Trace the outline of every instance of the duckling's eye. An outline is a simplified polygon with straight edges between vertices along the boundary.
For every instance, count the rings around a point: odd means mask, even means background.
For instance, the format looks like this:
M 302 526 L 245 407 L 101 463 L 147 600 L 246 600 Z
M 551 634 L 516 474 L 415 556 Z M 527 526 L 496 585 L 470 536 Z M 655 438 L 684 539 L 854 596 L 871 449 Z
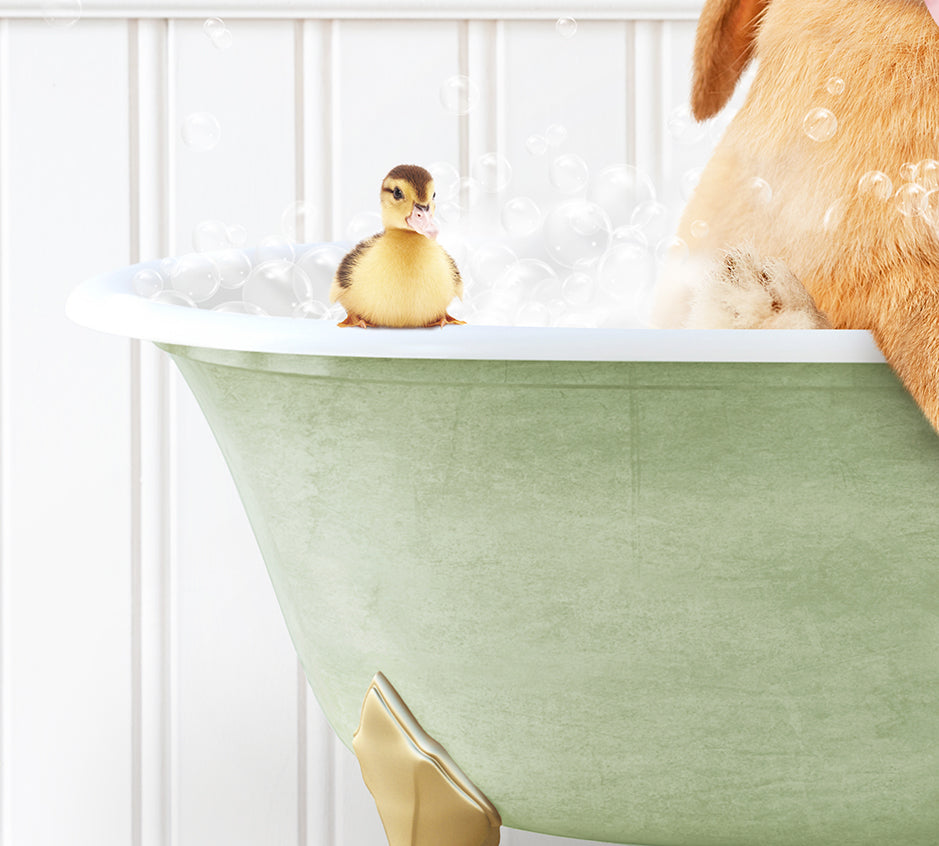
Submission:
M 395 187 L 393 191 L 393 196 L 395 200 L 400 200 L 404 198 L 404 194 L 400 187 Z

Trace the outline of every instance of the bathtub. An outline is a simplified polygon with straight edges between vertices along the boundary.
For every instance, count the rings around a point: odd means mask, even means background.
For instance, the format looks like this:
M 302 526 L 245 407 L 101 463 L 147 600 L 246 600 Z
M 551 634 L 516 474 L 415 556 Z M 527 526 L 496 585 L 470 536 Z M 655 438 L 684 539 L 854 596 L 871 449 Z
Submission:
M 864 332 L 692 332 L 464 327 L 424 330 L 337 329 L 329 323 L 197 311 L 143 300 L 132 293 L 130 268 L 85 282 L 68 301 L 72 318 L 92 328 L 152 340 L 171 355 L 202 407 L 232 472 L 309 683 L 337 735 L 350 747 L 375 673 L 386 676 L 414 717 L 512 827 L 612 843 L 685 846 L 936 846 L 939 826 L 939 440 Z

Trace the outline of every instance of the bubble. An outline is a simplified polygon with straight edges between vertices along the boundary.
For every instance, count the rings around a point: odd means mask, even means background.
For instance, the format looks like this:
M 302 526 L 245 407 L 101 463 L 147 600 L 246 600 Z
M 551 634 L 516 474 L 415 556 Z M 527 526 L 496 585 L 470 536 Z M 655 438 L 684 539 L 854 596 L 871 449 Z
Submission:
M 461 179 L 458 169 L 453 165 L 444 161 L 437 161 L 429 165 L 427 169 L 431 174 L 434 182 L 434 187 L 436 194 L 437 204 L 449 201 L 455 201 L 459 199 Z
M 593 276 L 580 271 L 575 271 L 565 278 L 561 286 L 562 297 L 567 304 L 574 306 L 582 306 L 589 305 L 596 298 L 597 290 L 597 283 Z
M 689 201 L 702 176 L 703 168 L 699 167 L 688 170 L 681 176 L 680 183 L 680 194 L 683 201 L 685 202 Z
M 670 215 L 668 207 L 658 201 L 650 200 L 638 205 L 631 216 L 630 225 L 636 227 L 649 234 L 653 240 L 658 240 L 664 237 L 671 230 Z
M 351 218 L 345 229 L 345 235 L 350 241 L 358 242 L 384 230 L 380 214 L 376 212 L 360 212 Z
M 654 258 L 648 249 L 633 243 L 624 243 L 616 246 L 605 254 L 599 265 L 599 283 L 602 289 L 617 301 L 626 304 L 635 312 L 640 311 L 654 286 L 656 267 Z
M 489 287 L 499 282 L 511 267 L 515 265 L 519 259 L 515 252 L 505 245 L 495 244 L 485 244 L 476 249 L 470 260 L 470 272 L 476 283 L 482 287 Z
M 506 202 L 502 209 L 501 218 L 502 224 L 507 233 L 514 237 L 522 237 L 530 234 L 537 229 L 541 221 L 541 210 L 535 202 L 527 197 L 517 197 Z
M 690 146 L 700 143 L 707 137 L 708 127 L 695 120 L 688 105 L 681 105 L 672 110 L 667 121 L 667 128 L 670 136 L 683 145 Z
M 495 152 L 491 152 L 481 155 L 474 163 L 472 169 L 472 176 L 476 178 L 483 189 L 490 193 L 497 193 L 505 189 L 511 180 L 512 172 L 511 165 L 505 157 Z
M 926 193 L 922 198 L 920 202 L 920 210 L 922 214 L 932 227 L 936 227 L 939 223 L 939 190 L 933 190 Z
M 806 114 L 803 120 L 803 128 L 806 135 L 811 139 L 817 142 L 823 142 L 832 138 L 837 131 L 838 125 L 836 116 L 826 108 L 819 107 L 811 110 Z
M 650 178 L 636 167 L 629 165 L 614 165 L 606 168 L 599 173 L 588 194 L 589 199 L 598 205 L 605 211 L 614 227 L 629 223 L 637 206 L 644 202 L 656 199 L 655 189 Z
M 305 273 L 292 262 L 284 259 L 273 259 L 257 265 L 252 271 L 242 289 L 243 301 L 257 305 L 271 315 L 278 316 L 291 316 L 299 303 L 313 298 L 310 280 Z
M 318 210 L 313 204 L 303 200 L 299 200 L 287 206 L 281 214 L 281 231 L 286 239 L 295 243 L 303 243 L 313 237 L 313 229 L 317 222 Z
M 920 162 L 916 165 L 915 176 L 915 182 L 928 191 L 939 189 L 939 161 L 928 159 Z
M 232 35 L 223 20 L 217 17 L 212 17 L 205 20 L 203 27 L 203 31 L 217 49 L 228 49 L 232 43 Z
M 748 180 L 747 187 L 754 203 L 759 206 L 767 206 L 772 202 L 773 196 L 773 191 L 768 182 L 760 177 L 754 177 Z
M 525 327 L 545 327 L 550 325 L 550 312 L 548 308 L 545 304 L 535 301 L 521 303 L 515 314 L 514 325 Z
M 460 206 L 457 202 L 444 202 L 436 206 L 435 216 L 442 222 L 446 224 L 456 224 L 462 217 L 462 210 Z
M 557 20 L 555 26 L 556 31 L 562 38 L 569 39 L 573 38 L 577 31 L 578 26 L 575 19 L 568 17 L 563 17 L 558 19 Z
M 205 112 L 191 113 L 184 119 L 181 129 L 181 137 L 184 144 L 194 151 L 205 152 L 214 148 L 220 142 L 221 129 L 218 121 L 213 114 Z
M 219 304 L 213 307 L 212 311 L 222 313 L 245 314 L 255 316 L 269 316 L 263 309 L 253 303 L 242 301 L 228 301 Z
M 318 320 L 328 320 L 336 316 L 330 305 L 322 301 L 313 299 L 305 301 L 297 305 L 292 316 L 296 318 Z
M 314 247 L 305 252 L 296 262 L 297 266 L 306 276 L 310 284 L 311 295 L 315 299 L 327 301 L 335 273 L 346 251 L 334 244 L 322 244 Z
M 83 9 L 81 0 L 45 0 L 40 7 L 44 22 L 53 27 L 63 29 L 71 27 L 81 19 Z
M 439 94 L 441 103 L 447 112 L 454 115 L 464 115 L 469 113 L 477 104 L 479 100 L 479 88 L 470 78 L 464 75 L 455 75 L 450 77 L 441 85 Z
M 157 270 L 144 268 L 135 273 L 132 279 L 132 285 L 134 290 L 140 297 L 151 298 L 165 287 L 163 276 Z
M 547 282 L 558 279 L 556 273 L 547 263 L 539 260 L 526 258 L 520 260 L 507 269 L 498 286 L 503 292 L 516 298 L 532 294 Z
M 258 244 L 255 255 L 255 263 L 260 264 L 268 261 L 277 260 L 293 261 L 295 257 L 295 251 L 293 243 L 284 238 L 274 235 L 263 238 Z
M 902 164 L 899 171 L 900 179 L 905 182 L 914 182 L 916 178 L 917 165 L 914 163 L 909 162 Z
M 927 193 L 923 187 L 915 183 L 908 183 L 899 188 L 895 195 L 895 201 L 896 207 L 900 214 L 906 217 L 912 217 L 922 213 L 923 201 Z
M 709 225 L 706 221 L 700 220 L 694 220 L 691 225 L 690 230 L 693 237 L 697 239 L 701 239 L 706 238 L 710 231 Z
M 206 252 L 226 249 L 232 246 L 229 234 L 229 228 L 222 220 L 211 219 L 199 222 L 194 228 L 192 237 L 193 247 L 196 252 Z
M 544 223 L 543 236 L 550 258 L 566 268 L 573 268 L 590 265 L 598 261 L 610 245 L 612 228 L 609 217 L 599 205 L 585 200 L 569 200 L 555 207 L 547 216 Z
M 836 231 L 843 223 L 847 210 L 847 200 L 844 198 L 838 198 L 835 202 L 830 205 L 824 214 L 822 224 L 824 230 L 831 232 Z
M 241 247 L 247 242 L 247 229 L 242 225 L 236 224 L 227 227 L 226 232 L 229 243 L 235 247 Z
M 483 193 L 483 189 L 481 184 L 477 178 L 473 177 L 464 177 L 460 180 L 459 193 L 459 204 L 462 210 L 469 210 L 478 205 Z
M 648 239 L 646 235 L 640 227 L 633 225 L 619 226 L 612 232 L 612 237 L 614 245 L 625 242 L 638 244 L 644 247 L 648 247 Z
M 548 148 L 548 144 L 546 139 L 543 135 L 537 134 L 533 134 L 528 137 L 525 145 L 528 152 L 535 156 L 540 156 L 545 154 Z
M 568 132 L 565 126 L 560 124 L 550 124 L 545 132 L 545 140 L 549 146 L 558 146 L 566 140 Z
M 888 175 L 880 171 L 869 171 L 860 178 L 858 185 L 858 191 L 861 196 L 870 196 L 878 200 L 885 201 L 889 200 L 893 195 L 893 184 Z
M 165 289 L 158 292 L 151 297 L 151 301 L 171 305 L 182 306 L 192 308 L 198 308 L 196 302 L 186 295 L 177 291 Z
M 240 250 L 231 249 L 212 254 L 212 257 L 218 270 L 220 287 L 229 290 L 237 289 L 243 286 L 251 272 L 252 266 L 251 262 L 246 254 Z
M 202 254 L 192 254 L 181 257 L 174 268 L 169 280 L 171 288 L 175 291 L 184 295 L 196 303 L 204 302 L 212 297 L 218 290 L 220 286 L 220 276 L 218 268 L 213 260 Z
M 845 89 L 845 83 L 843 79 L 836 76 L 831 76 L 826 82 L 826 90 L 829 94 L 836 95 L 841 95 Z
M 687 243 L 682 239 L 676 236 L 661 240 L 656 246 L 656 260 L 661 264 L 675 262 L 683 262 L 689 257 L 690 251 Z
M 589 174 L 587 163 L 579 156 L 574 154 L 565 154 L 555 158 L 551 163 L 549 170 L 551 183 L 562 193 L 574 193 L 579 191 L 587 185 Z

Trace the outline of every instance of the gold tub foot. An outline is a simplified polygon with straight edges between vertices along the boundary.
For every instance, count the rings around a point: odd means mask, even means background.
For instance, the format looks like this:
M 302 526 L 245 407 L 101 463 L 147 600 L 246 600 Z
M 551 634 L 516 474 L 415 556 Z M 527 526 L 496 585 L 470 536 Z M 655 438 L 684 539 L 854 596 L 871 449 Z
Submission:
M 364 781 L 375 799 L 390 846 L 497 846 L 500 840 L 501 819 L 496 809 L 462 772 L 443 747 L 424 731 L 387 679 L 379 672 L 373 679 L 364 699 L 359 727 L 353 735 L 353 747 L 361 768 Z

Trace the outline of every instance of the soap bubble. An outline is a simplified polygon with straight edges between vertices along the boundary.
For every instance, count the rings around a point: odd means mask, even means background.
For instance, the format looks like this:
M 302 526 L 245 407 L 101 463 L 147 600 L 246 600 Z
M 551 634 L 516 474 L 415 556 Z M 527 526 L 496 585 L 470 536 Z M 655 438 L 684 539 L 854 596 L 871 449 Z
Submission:
M 135 292 L 141 297 L 150 298 L 164 289 L 165 285 L 163 277 L 157 270 L 145 268 L 136 272 L 132 279 L 132 285 Z
M 646 233 L 654 240 L 658 240 L 666 236 L 668 232 L 672 229 L 669 208 L 659 201 L 650 200 L 638 205 L 631 216 L 630 224 Z
M 219 304 L 213 307 L 212 311 L 221 313 L 244 314 L 256 316 L 269 316 L 263 309 L 253 303 L 242 301 L 228 301 Z
M 203 31 L 217 49 L 228 49 L 232 43 L 232 35 L 222 19 L 215 17 L 204 20 Z
M 332 319 L 337 316 L 333 308 L 328 304 L 319 300 L 312 299 L 299 303 L 293 312 L 292 316 L 296 318 L 318 320 L 327 320 Z
M 470 78 L 464 75 L 454 75 L 445 80 L 440 89 L 440 100 L 445 110 L 454 115 L 464 115 L 470 112 L 477 104 L 479 100 L 479 88 Z
M 670 136 L 682 145 L 691 146 L 699 143 L 704 140 L 708 132 L 708 127 L 696 121 L 688 105 L 681 105 L 672 110 L 668 118 L 667 127 Z
M 839 95 L 843 93 L 845 89 L 845 83 L 843 79 L 834 75 L 826 81 L 826 88 L 827 92 L 833 95 Z
M 518 262 L 518 257 L 512 249 L 504 245 L 498 244 L 484 244 L 476 249 L 470 260 L 470 273 L 478 286 L 489 287 L 496 284 L 504 277 L 508 270 Z
M 703 171 L 703 167 L 699 167 L 688 170 L 681 176 L 680 183 L 680 196 L 684 202 L 688 202 L 690 199 L 701 178 Z
M 312 286 L 306 274 L 292 262 L 284 259 L 273 259 L 257 265 L 252 271 L 242 289 L 243 300 L 258 306 L 272 316 L 291 316 L 299 303 L 313 298 Z
M 350 220 L 345 229 L 345 234 L 348 239 L 357 243 L 382 231 L 383 226 L 380 214 L 376 212 L 362 212 L 353 216 Z
M 618 227 L 613 230 L 612 236 L 613 246 L 626 242 L 640 245 L 645 248 L 649 246 L 649 241 L 644 231 L 638 226 L 630 224 L 625 226 Z
M 314 247 L 305 252 L 297 261 L 297 266 L 306 276 L 309 281 L 313 298 L 327 300 L 336 271 L 346 251 L 334 244 L 322 244 Z
M 880 171 L 869 171 L 861 176 L 858 185 L 858 191 L 861 196 L 869 196 L 882 201 L 888 201 L 893 195 L 893 184 L 888 175 Z
M 295 253 L 294 244 L 284 238 L 274 235 L 263 238 L 258 244 L 255 256 L 255 263 L 260 264 L 269 261 L 283 260 L 292 262 L 295 257 Z
M 531 134 L 526 141 L 526 148 L 529 153 L 533 155 L 538 156 L 545 154 L 548 148 L 548 144 L 546 139 L 543 135 L 537 134 Z
M 683 262 L 689 257 L 690 251 L 687 243 L 679 237 L 675 236 L 674 237 L 666 238 L 658 242 L 655 252 L 657 261 L 661 264 L 675 262 Z
M 924 198 L 927 193 L 923 187 L 915 183 L 908 183 L 899 188 L 895 195 L 895 201 L 896 207 L 900 214 L 906 217 L 912 217 L 921 213 Z
M 222 220 L 210 219 L 199 222 L 195 227 L 192 235 L 193 247 L 196 252 L 207 252 L 227 249 L 233 246 L 230 237 L 229 227 Z
M 565 154 L 555 158 L 551 163 L 549 170 L 551 183 L 563 193 L 574 193 L 579 191 L 587 185 L 589 174 L 587 163 L 579 156 L 574 154 Z
M 908 162 L 901 165 L 899 172 L 900 179 L 904 182 L 915 182 L 916 178 L 917 164 L 910 162 Z
M 697 239 L 701 239 L 706 238 L 710 231 L 709 224 L 703 220 L 694 220 L 691 225 L 690 230 L 693 237 Z
M 754 177 L 747 181 L 747 187 L 750 191 L 750 195 L 754 203 L 759 206 L 767 206 L 772 202 L 773 196 L 773 191 L 768 182 L 760 177 Z
M 596 263 L 609 247 L 611 238 L 611 225 L 609 217 L 599 205 L 585 200 L 569 200 L 555 207 L 546 217 L 543 229 L 543 234 L 550 258 L 565 267 L 571 268 Z
M 550 124 L 545 132 L 545 141 L 551 146 L 558 146 L 566 140 L 568 133 L 566 127 L 560 124 Z
M 834 232 L 842 225 L 847 211 L 848 203 L 846 198 L 841 197 L 829 206 L 823 217 L 822 225 L 824 230 L 830 232 Z
M 533 295 L 538 289 L 546 283 L 557 279 L 557 273 L 546 263 L 538 259 L 520 259 L 508 269 L 499 282 L 499 287 L 503 292 L 517 300 L 524 297 Z
M 826 108 L 819 107 L 811 110 L 806 114 L 803 120 L 803 128 L 806 135 L 811 139 L 817 142 L 823 142 L 832 138 L 837 131 L 838 123 L 836 116 Z
M 243 247 L 247 240 L 247 229 L 242 225 L 236 224 L 227 227 L 226 232 L 229 243 L 234 247 Z
M 217 117 L 207 112 L 197 112 L 189 115 L 184 119 L 181 129 L 181 137 L 184 144 L 194 151 L 203 152 L 213 149 L 220 142 L 221 129 Z
M 920 204 L 920 209 L 921 213 L 931 226 L 936 227 L 939 223 L 939 190 L 933 190 L 926 193 L 922 198 Z
M 41 6 L 41 12 L 45 23 L 53 27 L 62 29 L 69 28 L 79 21 L 82 15 L 82 0 L 44 0 Z
M 281 230 L 286 239 L 292 242 L 302 243 L 313 237 L 313 230 L 317 223 L 318 211 L 314 205 L 303 200 L 299 200 L 288 205 L 281 214 Z
M 484 190 L 491 193 L 497 193 L 505 189 L 511 180 L 512 172 L 511 165 L 505 157 L 495 152 L 491 152 L 482 155 L 473 163 L 472 174 L 478 181 Z
M 565 278 L 561 286 L 563 300 L 571 306 L 581 306 L 588 305 L 596 298 L 597 290 L 597 283 L 593 276 L 581 271 L 575 271 Z
M 177 292 L 185 295 L 195 303 L 203 302 L 211 298 L 218 290 L 220 286 L 220 274 L 215 262 L 204 254 L 190 254 L 179 259 L 174 268 L 169 280 L 171 288 Z
M 483 193 L 483 189 L 481 184 L 477 178 L 473 177 L 464 177 L 460 179 L 459 188 L 459 204 L 461 209 L 465 210 L 469 210 L 477 206 Z
M 636 207 L 642 203 L 656 198 L 654 187 L 650 178 L 636 167 L 629 165 L 617 165 L 608 167 L 601 171 L 588 193 L 588 197 L 605 211 L 614 227 L 629 223 Z
M 576 34 L 578 25 L 575 19 L 568 17 L 563 17 L 558 19 L 557 20 L 555 26 L 556 31 L 562 38 L 569 39 L 573 37 Z
M 914 177 L 916 183 L 920 185 L 927 191 L 939 189 L 939 161 L 928 159 L 917 163 Z
M 436 205 L 435 215 L 443 224 L 456 224 L 462 217 L 462 209 L 457 202 L 443 202 Z
M 151 297 L 151 301 L 169 305 L 182 306 L 190 308 L 198 308 L 197 304 L 192 298 L 180 292 L 173 290 L 166 289 L 158 292 Z
M 459 199 L 461 180 L 460 174 L 456 167 L 447 162 L 438 161 L 429 165 L 427 169 L 431 173 L 434 183 L 434 187 L 437 197 L 437 203 L 442 203 L 448 201 L 455 201 Z
M 518 326 L 529 327 L 547 327 L 551 322 L 549 309 L 545 304 L 535 301 L 521 303 L 515 314 L 514 324 Z
M 218 270 L 220 287 L 229 290 L 233 290 L 243 286 L 251 272 L 252 266 L 246 254 L 240 250 L 229 249 L 218 253 L 213 253 L 212 257 Z
M 622 243 L 613 248 L 605 254 L 599 265 L 599 281 L 601 288 L 619 302 L 627 304 L 635 310 L 639 308 L 642 302 L 650 293 L 655 281 L 656 267 L 654 258 L 649 250 L 636 243 Z
M 507 233 L 514 237 L 523 237 L 532 233 L 537 229 L 541 221 L 541 210 L 535 202 L 527 197 L 517 197 L 506 202 L 502 209 L 501 218 L 502 224 Z

